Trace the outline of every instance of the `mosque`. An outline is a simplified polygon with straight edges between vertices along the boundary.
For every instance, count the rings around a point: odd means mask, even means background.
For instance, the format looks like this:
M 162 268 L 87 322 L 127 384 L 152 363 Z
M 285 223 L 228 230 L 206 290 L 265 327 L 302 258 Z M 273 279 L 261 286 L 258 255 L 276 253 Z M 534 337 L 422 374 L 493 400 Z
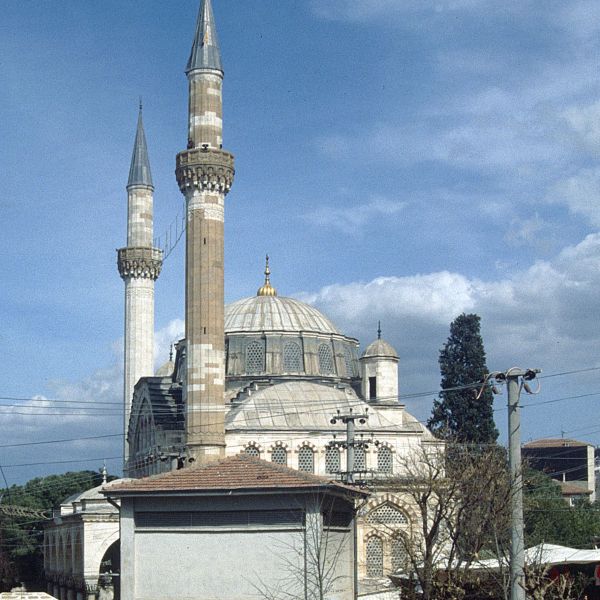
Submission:
M 359 579 L 364 582 L 380 579 L 403 564 L 403 551 L 395 536 L 410 529 L 411 510 L 385 482 L 394 476 L 398 457 L 420 445 L 437 443 L 429 431 L 404 409 L 398 389 L 398 353 L 379 335 L 361 351 L 359 341 L 342 333 L 327 317 L 311 305 L 280 294 L 272 282 L 268 257 L 256 294 L 224 305 L 224 234 L 225 200 L 235 180 L 234 156 L 224 149 L 222 135 L 222 87 L 224 75 L 211 0 L 201 0 L 192 48 L 185 72 L 190 84 L 187 147 L 176 156 L 176 177 L 186 205 L 185 291 L 185 338 L 175 343 L 176 354 L 154 374 L 153 368 L 154 334 L 154 287 L 162 269 L 162 252 L 153 246 L 153 184 L 140 108 L 127 189 L 128 201 L 127 246 L 118 250 L 118 269 L 125 285 L 124 413 L 125 417 L 124 476 L 141 478 L 242 453 L 299 470 L 336 479 L 352 472 L 356 479 L 374 482 L 375 493 L 361 511 L 358 532 Z M 79 568 L 63 553 L 62 559 L 47 564 L 56 583 L 62 570 Z M 356 416 L 356 441 L 351 450 L 346 443 L 347 416 Z M 101 566 L 88 565 L 81 578 L 90 590 Z M 58 525 L 48 538 L 48 547 L 65 543 Z M 119 526 L 105 506 L 103 528 Z M 60 600 L 80 600 L 84 597 L 64 589 Z M 83 513 L 81 499 L 71 499 L 74 513 Z M 369 525 L 385 522 L 386 534 Z M 101 562 L 102 549 L 94 549 Z M 352 452 L 354 465 L 347 459 Z

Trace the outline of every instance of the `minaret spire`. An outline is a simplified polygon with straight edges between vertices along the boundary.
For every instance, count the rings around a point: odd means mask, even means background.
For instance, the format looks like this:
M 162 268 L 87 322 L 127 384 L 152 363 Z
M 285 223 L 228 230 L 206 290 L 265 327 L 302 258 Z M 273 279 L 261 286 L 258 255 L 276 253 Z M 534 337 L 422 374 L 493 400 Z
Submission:
M 147 146 L 142 117 L 142 103 L 140 98 L 136 135 L 134 145 L 131 162 L 127 187 L 138 185 L 147 186 L 153 189 L 153 184 L 149 162 Z
M 153 246 L 153 188 L 146 142 L 142 120 L 141 100 L 132 158 L 127 186 L 128 209 L 127 232 L 127 246 L 118 250 L 118 270 L 125 284 L 124 355 L 124 431 L 125 435 L 124 448 L 125 471 L 127 471 L 128 449 L 127 435 L 134 388 L 139 378 L 153 375 L 154 329 L 154 284 L 160 273 L 162 266 L 162 252 Z
M 187 149 L 177 154 L 176 177 L 186 203 L 186 297 L 185 301 L 186 355 L 186 371 L 183 392 L 186 415 L 186 450 L 189 459 L 203 463 L 223 457 L 225 452 L 224 406 L 225 374 L 224 291 L 224 233 L 225 197 L 232 185 L 234 176 L 234 156 L 222 149 L 222 91 L 223 75 L 212 8 L 210 0 L 202 0 L 190 57 L 186 69 L 189 85 L 189 103 Z
M 195 35 L 190 55 L 186 69 L 186 73 L 198 69 L 208 69 L 217 70 L 223 72 L 218 41 L 211 0 L 202 0 L 197 21 Z

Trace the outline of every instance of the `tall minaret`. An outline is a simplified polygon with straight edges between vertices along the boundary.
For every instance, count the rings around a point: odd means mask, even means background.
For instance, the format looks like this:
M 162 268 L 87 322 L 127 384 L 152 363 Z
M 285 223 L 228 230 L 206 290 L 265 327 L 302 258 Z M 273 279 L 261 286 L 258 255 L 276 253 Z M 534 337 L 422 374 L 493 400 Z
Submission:
M 127 187 L 128 201 L 127 246 L 118 250 L 118 270 L 125 283 L 124 358 L 124 460 L 126 465 L 128 457 L 127 432 L 134 386 L 141 377 L 153 375 L 154 329 L 154 283 L 160 273 L 162 265 L 162 251 L 153 247 L 153 186 L 142 119 L 142 107 L 140 103 L 138 122 Z
M 186 243 L 186 288 L 185 311 L 187 375 L 184 388 L 186 407 L 186 435 L 188 456 L 201 464 L 223 457 L 225 448 L 224 425 L 225 343 L 224 326 L 224 200 L 232 185 L 234 176 L 234 156 L 222 149 L 222 89 L 223 73 L 211 1 L 202 0 L 192 48 L 186 71 L 189 83 L 189 112 L 187 149 L 177 155 L 176 175 L 179 186 L 185 197 L 187 214 Z

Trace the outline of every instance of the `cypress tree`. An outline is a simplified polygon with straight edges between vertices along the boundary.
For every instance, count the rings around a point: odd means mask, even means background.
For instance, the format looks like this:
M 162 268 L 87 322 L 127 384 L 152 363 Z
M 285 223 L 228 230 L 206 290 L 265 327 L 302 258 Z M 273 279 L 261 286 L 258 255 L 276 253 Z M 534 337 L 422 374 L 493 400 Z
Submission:
M 482 444 L 497 442 L 498 434 L 493 417 L 493 394 L 487 386 L 478 398 L 479 387 L 451 390 L 483 381 L 488 372 L 484 347 L 480 331 L 480 317 L 475 314 L 461 314 L 450 324 L 450 335 L 440 353 L 439 362 L 441 374 L 441 385 L 442 391 L 434 402 L 432 413 L 427 425 L 437 436 L 463 443 Z

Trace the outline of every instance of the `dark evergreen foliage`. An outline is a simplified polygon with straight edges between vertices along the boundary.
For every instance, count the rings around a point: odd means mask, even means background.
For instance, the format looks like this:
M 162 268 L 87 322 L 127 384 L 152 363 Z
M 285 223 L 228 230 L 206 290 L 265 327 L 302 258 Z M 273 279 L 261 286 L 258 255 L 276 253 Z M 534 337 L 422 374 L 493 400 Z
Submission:
M 496 442 L 498 434 L 493 417 L 493 396 L 491 390 L 486 387 L 478 398 L 479 387 L 469 387 L 465 389 L 452 389 L 484 381 L 485 376 L 488 372 L 484 347 L 480 332 L 480 317 L 475 314 L 462 314 L 451 323 L 449 338 L 440 352 L 439 360 L 441 375 L 441 388 L 448 391 L 441 392 L 439 398 L 434 401 L 432 415 L 428 421 L 428 427 L 438 436 L 462 443 L 483 444 Z

